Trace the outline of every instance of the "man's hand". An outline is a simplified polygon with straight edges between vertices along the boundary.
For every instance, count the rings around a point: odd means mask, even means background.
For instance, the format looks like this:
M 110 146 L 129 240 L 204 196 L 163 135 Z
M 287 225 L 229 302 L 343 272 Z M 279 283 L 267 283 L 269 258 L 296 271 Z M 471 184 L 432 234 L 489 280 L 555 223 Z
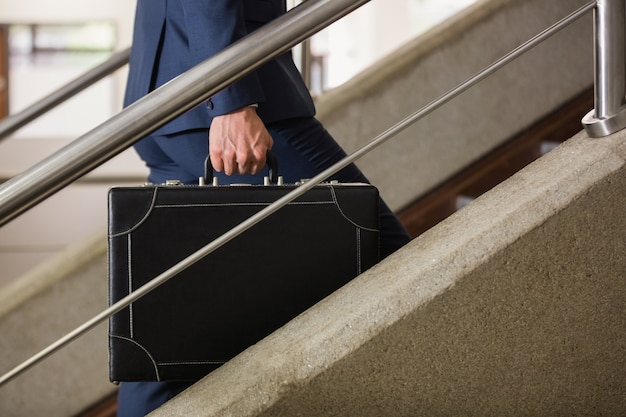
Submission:
M 257 114 L 255 108 L 248 106 L 224 115 L 215 117 L 212 122 L 209 132 L 209 150 L 211 162 L 215 171 L 223 172 L 227 175 L 240 174 L 255 174 L 261 171 L 265 165 L 266 152 L 272 148 L 273 144 L 272 138 Z

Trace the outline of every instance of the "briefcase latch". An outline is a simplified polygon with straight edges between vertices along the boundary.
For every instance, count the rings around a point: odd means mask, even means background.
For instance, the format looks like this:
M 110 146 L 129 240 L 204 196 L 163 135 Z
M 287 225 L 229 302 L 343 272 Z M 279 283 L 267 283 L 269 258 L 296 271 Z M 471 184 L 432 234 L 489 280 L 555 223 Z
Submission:
M 198 185 L 200 186 L 204 186 L 206 185 L 206 181 L 205 177 L 199 177 Z M 216 177 L 212 177 L 212 186 L 213 186 L 217 187 L 219 184 L 218 178 Z
M 283 176 L 278 176 L 276 180 L 276 184 L 274 185 L 278 185 L 280 186 L 284 185 L 284 180 Z M 265 176 L 264 179 L 264 185 L 267 186 L 272 185 L 271 179 L 269 176 Z

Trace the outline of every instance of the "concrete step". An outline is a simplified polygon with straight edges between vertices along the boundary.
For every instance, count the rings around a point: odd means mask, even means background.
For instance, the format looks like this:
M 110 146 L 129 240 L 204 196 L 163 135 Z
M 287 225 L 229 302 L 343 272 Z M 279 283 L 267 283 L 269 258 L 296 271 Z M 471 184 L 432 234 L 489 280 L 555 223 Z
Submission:
M 626 412 L 625 341 L 626 329 L 626 265 L 624 261 L 626 220 L 622 210 L 626 205 L 626 131 L 608 138 L 588 139 L 583 132 L 536 161 L 417 238 L 395 254 L 211 374 L 154 412 L 151 416 L 243 417 L 330 416 L 358 417 L 458 415 L 503 416 L 512 415 L 622 415 Z

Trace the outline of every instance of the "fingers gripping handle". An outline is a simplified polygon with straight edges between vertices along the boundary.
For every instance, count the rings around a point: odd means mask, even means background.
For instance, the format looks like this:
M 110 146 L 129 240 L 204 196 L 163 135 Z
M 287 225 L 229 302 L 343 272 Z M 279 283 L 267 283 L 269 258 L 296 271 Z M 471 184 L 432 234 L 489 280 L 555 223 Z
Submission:
M 266 164 L 269 169 L 269 177 L 270 183 L 275 184 L 279 184 L 278 163 L 276 158 L 272 152 L 268 150 L 266 154 Z M 210 160 L 210 156 L 208 154 L 205 160 L 205 173 L 204 178 L 201 178 L 201 182 L 204 181 L 204 184 L 213 184 L 214 176 L 214 170 Z

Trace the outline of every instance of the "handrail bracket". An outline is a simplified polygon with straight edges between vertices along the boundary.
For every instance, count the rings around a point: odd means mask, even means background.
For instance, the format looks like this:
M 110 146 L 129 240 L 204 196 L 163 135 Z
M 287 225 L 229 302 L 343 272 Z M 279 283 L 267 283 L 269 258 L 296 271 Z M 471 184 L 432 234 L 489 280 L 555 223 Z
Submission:
M 582 118 L 582 123 L 589 136 L 595 138 L 604 137 L 626 128 L 626 62 L 625 57 L 626 21 L 625 4 L 624 0 L 597 0 L 594 12 L 594 40 L 595 108 Z

